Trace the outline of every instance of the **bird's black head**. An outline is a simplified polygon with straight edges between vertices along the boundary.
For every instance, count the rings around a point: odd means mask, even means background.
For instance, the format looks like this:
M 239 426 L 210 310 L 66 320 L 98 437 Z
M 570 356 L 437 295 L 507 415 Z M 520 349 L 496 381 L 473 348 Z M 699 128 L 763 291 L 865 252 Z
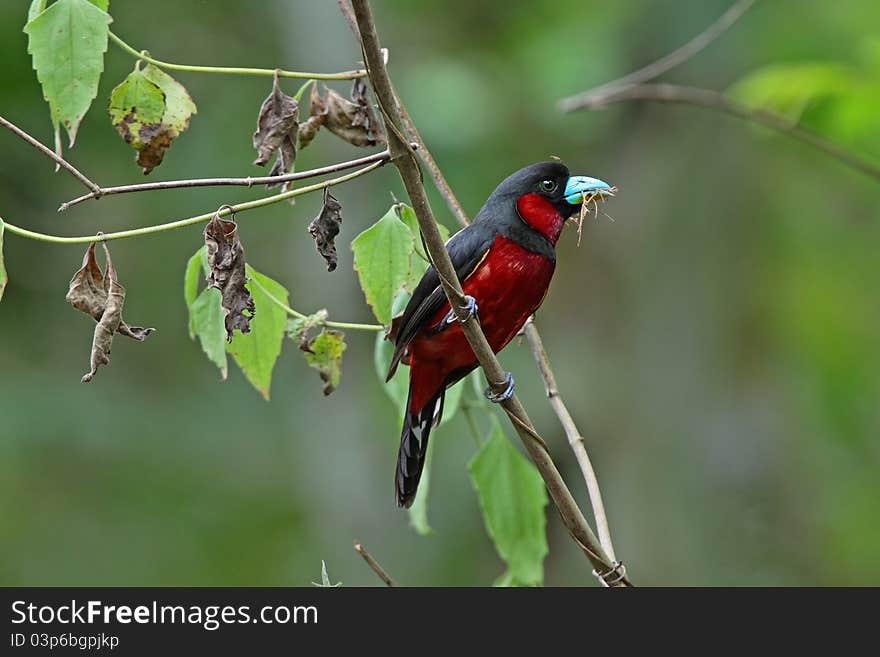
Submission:
M 575 212 L 586 197 L 611 195 L 614 189 L 604 181 L 583 176 L 571 176 L 567 167 L 558 160 L 534 164 L 521 169 L 508 177 L 496 188 L 479 214 L 478 219 L 492 217 L 494 221 L 523 221 L 555 245 L 565 221 Z

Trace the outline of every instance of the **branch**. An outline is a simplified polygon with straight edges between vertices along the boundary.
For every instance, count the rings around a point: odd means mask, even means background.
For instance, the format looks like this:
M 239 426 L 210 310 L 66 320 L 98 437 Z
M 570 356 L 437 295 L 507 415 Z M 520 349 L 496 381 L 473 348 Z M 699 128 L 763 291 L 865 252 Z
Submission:
M 863 173 L 876 180 L 880 180 L 880 168 L 835 144 L 795 124 L 778 114 L 764 109 L 753 109 L 732 100 L 721 93 L 711 90 L 668 84 L 642 84 L 636 86 L 614 89 L 592 98 L 582 107 L 586 109 L 601 109 L 615 103 L 630 101 L 649 101 L 697 106 L 719 111 L 743 120 L 759 124 L 809 145 L 836 159 L 847 166 Z
M 505 388 L 505 374 L 487 341 L 476 319 L 468 319 L 461 287 L 438 230 L 423 187 L 419 165 L 401 134 L 402 121 L 396 106 L 393 89 L 382 57 L 379 41 L 368 0 L 351 0 L 359 29 L 368 75 L 384 119 L 393 161 L 398 170 L 417 217 L 426 248 L 438 273 L 443 289 L 452 308 L 456 309 L 463 331 L 481 366 L 491 387 L 498 392 Z M 593 564 L 595 571 L 605 576 L 604 581 L 624 586 L 630 583 L 607 556 L 583 516 L 518 398 L 514 395 L 502 404 L 540 473 L 557 508 L 571 535 Z M 606 579 L 612 573 L 616 574 L 614 580 Z
M 615 561 L 615 554 L 600 489 L 598 482 L 581 435 L 562 399 L 559 395 L 555 377 L 538 330 L 530 317 L 525 328 L 525 334 L 528 340 L 537 366 L 544 381 L 550 403 L 565 432 L 579 465 L 586 484 L 601 544 L 611 559 Z M 439 192 L 451 213 L 455 216 L 460 225 L 465 226 L 469 224 L 470 220 L 433 157 L 421 138 L 405 107 L 395 92 L 395 99 L 409 139 L 418 144 L 417 152 L 428 170 Z M 473 422 L 469 414 L 468 421 Z
M 291 78 L 325 80 L 346 80 L 364 77 L 367 73 L 362 69 L 327 74 L 306 72 L 290 71 L 279 69 L 245 68 L 239 67 L 223 67 L 184 65 L 166 62 L 152 58 L 146 51 L 138 51 L 111 31 L 108 37 L 121 48 L 139 60 L 143 60 L 163 69 L 199 73 L 229 74 L 261 76 L 271 77 L 275 75 L 285 78 Z
M 351 160 L 315 169 L 274 176 L 235 178 L 212 178 L 169 181 L 147 183 L 104 188 L 63 203 L 59 208 L 59 212 L 65 211 L 71 207 L 88 200 L 116 194 L 121 194 L 168 189 L 213 186 L 245 186 L 250 187 L 254 185 L 280 183 L 311 178 L 352 168 L 375 162 L 385 162 L 390 158 L 390 153 L 387 149 L 382 152 Z
M 63 168 L 86 187 L 92 191 L 92 195 L 99 196 L 102 192 L 101 188 L 64 159 L 60 156 L 27 133 L 0 116 L 0 124 L 15 134 L 55 162 L 59 166 Z
M 531 317 L 526 323 L 525 330 L 533 355 L 545 384 L 545 389 L 550 403 L 565 431 L 570 447 L 574 453 L 587 487 L 597 528 L 599 539 L 606 552 L 612 560 L 616 559 L 604 506 L 597 478 L 584 443 L 584 439 L 562 399 L 559 392 L 554 373 L 540 335 Z
M 358 552 L 368 565 L 388 587 L 395 587 L 395 584 L 393 580 L 380 565 L 366 550 L 359 541 L 354 541 L 354 549 Z
M 209 221 L 217 212 L 211 212 L 201 215 L 162 224 L 141 228 L 109 233 L 99 233 L 87 236 L 69 237 L 50 235 L 28 230 L 8 223 L 4 224 L 8 231 L 23 237 L 47 242 L 65 244 L 87 243 L 129 238 L 167 231 Z M 220 217 L 274 204 L 286 199 L 313 192 L 354 179 L 375 170 L 383 165 L 385 161 L 378 161 L 345 175 L 291 191 L 252 201 L 225 207 L 219 211 Z
M 597 98 L 611 91 L 633 86 L 652 80 L 692 58 L 724 33 L 754 4 L 754 0 L 737 0 L 726 12 L 703 32 L 682 47 L 646 66 L 627 75 L 580 94 L 563 99 L 559 103 L 560 110 L 566 113 L 587 107 Z

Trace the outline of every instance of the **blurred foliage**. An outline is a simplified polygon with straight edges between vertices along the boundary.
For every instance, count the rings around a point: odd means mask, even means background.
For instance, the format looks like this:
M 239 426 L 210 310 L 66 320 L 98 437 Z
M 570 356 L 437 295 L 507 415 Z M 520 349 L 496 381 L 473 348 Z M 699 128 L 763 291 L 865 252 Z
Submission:
M 880 344 L 878 184 L 795 142 L 699 109 L 641 104 L 567 116 L 555 113 L 556 99 L 619 76 L 675 48 L 713 21 L 729 3 L 663 0 L 488 2 L 375 0 L 375 11 L 396 85 L 440 165 L 472 215 L 503 176 L 531 162 L 559 154 L 574 171 L 611 181 L 621 193 L 586 230 L 581 248 L 564 235 L 556 280 L 538 319 L 562 392 L 583 432 L 599 475 L 618 554 L 638 584 L 879 584 Z M 347 586 L 379 583 L 350 545 L 358 537 L 400 584 L 490 585 L 503 567 L 485 531 L 466 465 L 477 451 L 462 412 L 435 432 L 431 462 L 430 536 L 416 534 L 391 498 L 400 414 L 374 379 L 374 335 L 350 332 L 340 387 L 328 399 L 291 340 L 284 340 L 267 404 L 236 371 L 224 382 L 187 333 L 188 314 L 179 289 L 188 258 L 202 242 L 200 227 L 114 243 L 114 260 L 126 273 L 126 310 L 160 328 L 145 344 L 114 343 L 113 360 L 88 387 L 78 383 L 94 322 L 69 310 L 63 295 L 83 249 L 27 241 L 5 232 L 5 261 L 10 277 L 0 309 L 0 581 L 7 585 L 308 585 L 323 558 Z M 868 0 L 759 2 L 729 33 L 668 79 L 731 92 L 745 102 L 770 106 L 871 159 L 880 160 L 877 104 L 879 3 Z M 183 63 L 333 71 L 350 69 L 361 56 L 334 4 L 269 0 L 257 21 L 250 3 L 156 0 L 149 11 L 171 17 L 160 31 L 145 31 L 142 3 L 114 3 L 112 30 L 164 60 Z M 291 306 L 309 313 L 325 306 L 335 320 L 371 322 L 346 244 L 388 210 L 388 190 L 404 198 L 394 171 L 388 167 L 333 190 L 345 207 L 337 270 L 329 275 L 305 228 L 320 209 L 320 194 L 250 212 L 239 219 L 250 262 L 289 291 Z M 193 189 L 106 198 L 56 215 L 57 204 L 83 192 L 76 182 L 9 133 L 0 134 L 0 217 L 31 229 L 69 235 L 153 224 L 260 197 L 264 189 Z M 179 73 L 200 110 L 153 177 L 254 176 L 251 136 L 267 79 Z M 0 2 L 1 114 L 51 145 L 51 121 L 27 51 L 27 1 Z M 105 186 L 143 178 L 100 105 L 132 69 L 132 58 L 111 44 L 95 103 L 83 120 L 70 161 Z M 501 357 L 575 494 L 587 509 L 585 489 L 526 348 L 513 343 Z M 595 584 L 589 566 L 553 512 L 547 513 L 546 585 Z M 364 152 L 321 135 L 297 159 L 300 170 Z M 441 221 L 455 225 L 432 190 L 432 202 Z

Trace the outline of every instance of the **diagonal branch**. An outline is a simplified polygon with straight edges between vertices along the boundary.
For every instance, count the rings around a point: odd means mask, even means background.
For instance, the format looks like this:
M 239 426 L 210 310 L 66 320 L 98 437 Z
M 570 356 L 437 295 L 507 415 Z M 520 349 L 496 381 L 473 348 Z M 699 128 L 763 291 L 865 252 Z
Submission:
M 880 181 L 880 167 L 801 127 L 780 115 L 764 109 L 753 109 L 732 100 L 720 92 L 699 88 L 657 83 L 620 88 L 592 98 L 582 107 L 586 109 L 602 109 L 614 103 L 630 101 L 649 101 L 696 106 L 716 110 L 737 118 L 761 125 L 811 146 L 836 159 L 842 163 L 875 179 Z
M 597 528 L 600 543 L 611 559 L 615 561 L 615 554 L 599 485 L 585 446 L 583 437 L 559 394 L 554 373 L 537 328 L 531 318 L 526 324 L 525 335 L 528 340 L 537 366 L 544 382 L 550 403 L 566 434 L 569 443 L 579 465 L 586 484 Z M 409 139 L 418 145 L 417 153 L 427 169 L 447 207 L 462 227 L 467 226 L 470 222 L 469 218 L 419 134 L 415 125 L 395 90 L 395 101 Z
M 526 323 L 525 332 L 535 360 L 545 384 L 545 389 L 550 403 L 566 434 L 570 447 L 574 453 L 588 490 L 600 542 L 613 562 L 616 558 L 603 501 L 597 478 L 584 443 L 584 437 L 578 429 L 559 392 L 554 373 L 540 335 L 531 317 Z
M 438 230 L 423 187 L 419 163 L 401 135 L 402 122 L 395 101 L 394 92 L 383 60 L 379 41 L 368 0 L 351 0 L 359 29 L 368 75 L 384 118 L 393 162 L 396 166 L 416 214 L 426 247 L 440 278 L 442 286 L 451 306 L 456 309 L 463 330 L 493 390 L 500 391 L 505 388 L 505 373 L 488 343 L 476 319 L 468 319 L 461 287 Z M 524 445 L 542 477 L 553 501 L 573 538 L 594 565 L 595 571 L 604 575 L 606 582 L 623 586 L 630 585 L 626 578 L 603 550 L 573 498 L 517 396 L 513 394 L 503 405 Z M 612 573 L 616 576 L 612 581 L 606 578 Z
M 0 124 L 15 134 L 26 142 L 51 159 L 59 166 L 67 171 L 80 182 L 91 191 L 93 196 L 98 197 L 102 192 L 101 188 L 64 159 L 60 156 L 27 133 L 4 118 L 0 115 Z
M 123 194 L 168 189 L 213 186 L 245 186 L 250 187 L 254 185 L 280 183 L 307 179 L 361 166 L 375 162 L 384 162 L 388 160 L 391 153 L 387 150 L 359 158 L 314 169 L 274 176 L 235 178 L 213 178 L 167 181 L 128 185 L 104 188 L 63 203 L 59 208 L 59 212 L 65 211 L 71 207 L 85 201 L 115 194 Z
M 368 565 L 385 584 L 387 587 L 395 587 L 395 584 L 393 580 L 381 566 L 367 551 L 359 541 L 354 541 L 354 548 L 361 556 Z
M 727 11 L 703 32 L 684 45 L 667 55 L 632 73 L 579 94 L 561 100 L 559 104 L 560 110 L 567 113 L 590 106 L 597 99 L 610 92 L 644 83 L 654 79 L 685 62 L 700 52 L 725 32 L 753 5 L 755 0 L 737 0 Z

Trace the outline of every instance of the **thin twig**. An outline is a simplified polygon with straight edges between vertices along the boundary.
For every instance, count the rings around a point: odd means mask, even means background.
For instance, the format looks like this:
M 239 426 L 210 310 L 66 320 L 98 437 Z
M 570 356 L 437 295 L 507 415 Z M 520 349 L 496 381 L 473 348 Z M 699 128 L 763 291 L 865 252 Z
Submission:
M 247 68 L 241 67 L 225 67 L 186 65 L 171 63 L 155 59 L 144 51 L 138 51 L 112 32 L 108 34 L 111 40 L 124 50 L 136 58 L 150 63 L 164 69 L 188 72 L 245 75 L 272 77 L 276 74 L 280 77 L 287 78 L 326 80 L 346 80 L 364 77 L 366 72 L 362 69 L 327 74 L 323 73 L 302 72 L 277 69 Z
M 347 330 L 359 330 L 376 332 L 385 330 L 385 327 L 381 325 L 344 322 L 339 322 L 327 320 L 316 321 L 316 325 Z M 297 319 L 308 319 L 307 315 L 292 308 L 276 297 L 268 290 L 255 278 L 251 278 L 249 282 L 257 288 L 269 299 L 289 315 Z
M 59 166 L 63 168 L 90 190 L 94 196 L 99 196 L 102 192 L 101 188 L 63 158 L 27 133 L 4 118 L 0 115 L 0 124 L 15 134 L 55 162 Z
M 530 317 L 524 331 L 531 348 L 535 362 L 544 381 L 550 403 L 565 432 L 583 475 L 596 522 L 599 540 L 611 559 L 615 560 L 615 554 L 600 489 L 581 434 L 558 392 L 555 376 L 538 330 Z M 442 198 L 460 225 L 465 226 L 469 224 L 470 220 L 418 132 L 416 127 L 406 111 L 405 107 L 395 92 L 395 97 L 408 138 L 419 145 L 418 155 L 427 168 Z
M 392 87 L 396 104 L 409 139 L 419 146 L 418 153 L 420 158 L 427 168 L 430 176 L 442 198 L 460 226 L 465 227 L 470 223 L 467 214 L 458 200 L 439 167 L 424 143 L 409 114 L 396 92 Z
M 703 32 L 684 45 L 667 55 L 632 73 L 579 94 L 561 100 L 559 104 L 560 110 L 567 113 L 586 107 L 597 97 L 601 97 L 610 91 L 638 85 L 654 79 L 685 62 L 700 52 L 724 33 L 753 5 L 755 0 L 737 0 L 728 10 Z
M 419 222 L 420 229 L 450 305 L 457 310 L 463 331 L 493 390 L 501 391 L 506 387 L 505 373 L 482 332 L 478 320 L 467 318 L 461 287 L 427 200 L 418 163 L 405 141 L 399 137 L 402 123 L 392 87 L 383 59 L 379 41 L 368 0 L 351 0 L 359 29 L 369 78 L 384 118 L 392 156 Z M 543 479 L 550 495 L 572 537 L 582 548 L 599 573 L 614 572 L 615 566 L 605 553 L 582 514 L 549 454 L 532 435 L 537 435 L 524 407 L 515 394 L 502 404 L 506 411 L 519 422 L 512 423 Z M 614 585 L 628 586 L 630 582 L 623 576 Z
M 597 478 L 584 443 L 584 439 L 562 399 L 559 392 L 555 376 L 541 338 L 531 317 L 526 323 L 525 332 L 535 360 L 541 373 L 550 404 L 564 429 L 570 446 L 574 453 L 587 487 L 596 523 L 598 537 L 604 549 L 613 562 L 616 558 L 607 518 Z
M 390 158 L 390 153 L 387 149 L 379 153 L 372 154 L 367 156 L 314 169 L 274 176 L 235 178 L 213 178 L 167 181 L 111 187 L 100 189 L 100 194 L 94 192 L 84 195 L 61 204 L 58 211 L 62 212 L 73 206 L 88 200 L 110 195 L 169 189 L 214 186 L 245 186 L 250 187 L 256 185 L 278 183 L 301 180 L 320 176 L 381 161 L 385 162 Z
M 753 109 L 732 100 L 721 93 L 712 90 L 668 84 L 643 84 L 622 88 L 593 98 L 583 108 L 588 109 L 601 109 L 615 103 L 630 101 L 649 101 L 697 106 L 716 110 L 738 118 L 758 124 L 786 135 L 811 146 L 836 159 L 842 163 L 875 179 L 880 181 L 880 168 L 833 143 L 801 127 L 782 116 L 764 109 Z
M 217 212 L 212 212 L 162 224 L 116 232 L 102 233 L 87 236 L 65 237 L 39 233 L 6 222 L 5 226 L 8 231 L 23 237 L 47 242 L 65 244 L 87 243 L 129 238 L 172 230 L 209 221 Z M 385 161 L 378 161 L 348 174 L 287 192 L 235 205 L 228 205 L 218 212 L 221 217 L 273 204 L 289 198 L 313 192 L 348 181 L 371 172 L 383 165 Z
M 389 587 L 394 587 L 395 585 L 393 580 L 380 565 L 367 551 L 359 541 L 354 541 L 354 548 L 361 556 L 368 565 L 385 584 Z

